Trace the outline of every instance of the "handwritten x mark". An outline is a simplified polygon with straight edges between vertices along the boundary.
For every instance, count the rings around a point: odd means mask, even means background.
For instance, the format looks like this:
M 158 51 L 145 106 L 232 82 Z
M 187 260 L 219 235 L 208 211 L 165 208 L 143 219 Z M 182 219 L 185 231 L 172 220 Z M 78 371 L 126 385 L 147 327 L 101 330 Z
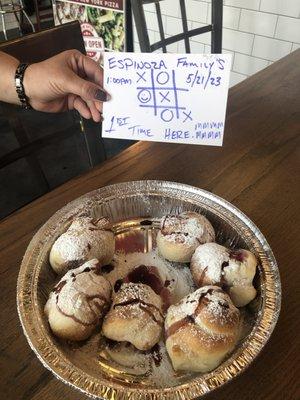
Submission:
M 143 73 L 136 72 L 139 78 L 137 81 L 137 84 L 140 80 L 144 80 L 142 81 L 147 82 L 145 78 L 144 77 L 144 76 L 146 72 L 145 70 Z
M 158 93 L 161 95 L 162 99 L 161 98 L 161 103 L 165 100 L 168 102 L 170 102 L 170 99 L 168 98 L 169 92 L 168 90 L 165 95 L 161 92 Z
M 184 122 L 188 120 L 188 119 L 192 121 L 193 120 L 191 116 L 191 112 L 193 111 L 191 111 L 187 113 L 184 111 L 183 110 L 183 114 L 187 117 L 182 121 Z

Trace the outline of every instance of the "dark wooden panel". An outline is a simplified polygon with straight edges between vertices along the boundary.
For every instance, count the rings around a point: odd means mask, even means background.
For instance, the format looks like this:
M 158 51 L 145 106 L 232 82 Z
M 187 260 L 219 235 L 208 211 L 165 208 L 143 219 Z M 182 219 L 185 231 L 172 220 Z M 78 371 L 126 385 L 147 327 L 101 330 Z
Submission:
M 20 399 L 27 400 L 32 399 L 79 400 L 85 397 L 57 380 L 43 368 L 31 351 L 22 333 L 16 312 L 15 295 L 18 267 L 27 246 L 34 232 L 58 209 L 68 202 L 89 191 L 108 184 L 139 179 L 159 179 L 183 182 L 209 190 L 227 199 L 247 214 L 259 227 L 268 240 L 278 261 L 281 275 L 283 291 L 282 309 L 278 324 L 268 344 L 258 359 L 243 375 L 221 389 L 206 397 L 208 399 L 255 400 L 295 400 L 299 398 L 299 355 L 298 351 L 300 322 L 298 306 L 299 296 L 299 211 L 300 197 L 298 180 L 299 176 L 300 112 L 299 106 L 300 90 L 300 49 L 231 89 L 229 96 L 224 146 L 220 148 L 199 146 L 139 142 L 114 158 L 76 179 L 72 180 L 24 208 L 0 223 L 1 291 L 2 304 L 0 318 L 2 338 L 0 348 L 0 360 L 1 366 L 0 387 L 2 396 L 7 400 Z
M 33 63 L 42 61 L 63 51 L 71 49 L 77 49 L 85 54 L 84 42 L 83 41 L 78 21 L 75 21 L 45 30 L 27 35 L 7 42 L 0 43 L 0 51 L 3 51 L 15 57 L 23 62 Z

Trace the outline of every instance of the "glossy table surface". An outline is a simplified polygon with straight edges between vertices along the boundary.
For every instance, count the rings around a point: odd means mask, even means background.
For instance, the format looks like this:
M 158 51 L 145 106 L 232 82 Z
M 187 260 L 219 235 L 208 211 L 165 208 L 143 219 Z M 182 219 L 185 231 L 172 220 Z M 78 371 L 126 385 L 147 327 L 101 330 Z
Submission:
M 259 357 L 243 375 L 205 398 L 240 400 L 299 399 L 299 344 L 300 317 L 299 304 L 300 271 L 299 242 L 299 197 L 300 89 L 300 49 L 230 89 L 223 147 L 212 147 L 140 142 L 85 174 L 70 181 L 18 211 L 0 222 L 0 292 L 1 296 L 0 387 L 1 398 L 7 400 L 66 400 L 80 400 L 86 397 L 57 380 L 51 373 L 43 367 L 31 350 L 22 332 L 16 310 L 16 284 L 19 267 L 26 248 L 34 233 L 54 212 L 70 201 L 87 192 L 105 185 L 132 180 L 155 179 L 177 181 L 206 189 L 230 201 L 250 217 L 267 238 L 278 261 L 282 283 L 282 308 L 278 323 L 271 338 Z

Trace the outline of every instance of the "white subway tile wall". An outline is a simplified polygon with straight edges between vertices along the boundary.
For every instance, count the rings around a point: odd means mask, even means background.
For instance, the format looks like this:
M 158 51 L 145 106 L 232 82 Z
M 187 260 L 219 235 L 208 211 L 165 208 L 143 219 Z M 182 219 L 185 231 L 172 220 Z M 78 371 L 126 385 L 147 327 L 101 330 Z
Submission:
M 292 48 L 292 52 L 300 48 L 300 44 L 294 43 L 293 42 Z
M 251 54 L 251 52 L 253 45 L 254 35 L 252 34 L 247 33 L 235 30 L 231 30 L 226 28 L 223 28 L 223 47 L 231 50 L 235 52 L 240 52 L 246 54 Z
M 224 0 L 223 13 L 223 53 L 232 53 L 232 68 L 230 86 L 234 85 L 300 47 L 300 0 Z M 211 0 L 186 0 L 187 15 L 189 29 L 203 26 L 211 22 Z M 179 0 L 162 0 L 160 3 L 165 24 L 167 36 L 182 32 L 182 26 L 180 18 Z M 191 52 L 196 53 L 210 53 L 210 33 L 205 33 L 191 39 Z M 158 32 L 154 38 L 157 42 L 159 38 L 154 4 L 145 6 L 146 15 L 149 25 L 151 40 L 154 32 Z M 168 52 L 185 53 L 184 41 L 168 47 Z M 135 33 L 135 51 L 138 51 L 138 39 Z
M 264 13 L 256 11 L 248 10 L 242 10 L 241 15 L 239 27 L 240 30 L 243 31 L 265 36 L 274 35 L 277 21 L 277 15 L 273 14 Z
M 149 28 L 150 29 L 156 31 L 160 30 L 159 29 L 158 24 L 158 20 L 155 13 L 153 12 L 146 12 L 145 15 L 146 19 L 146 23 Z M 166 21 L 167 17 L 165 16 L 163 16 L 162 19 L 163 25 L 166 26 Z
M 292 17 L 299 18 L 300 16 L 300 1 L 298 0 L 261 0 L 260 9 L 261 11 L 268 12 L 280 15 L 284 15 Z
M 207 22 L 207 16 L 208 10 L 210 7 L 211 9 L 210 4 L 204 2 L 200 2 L 196 0 L 189 0 L 189 5 L 186 10 L 188 20 L 193 21 L 205 23 Z
M 234 58 L 234 62 L 233 67 L 235 71 L 238 71 L 243 74 L 248 76 L 251 75 L 268 66 L 269 62 L 269 61 L 254 57 L 238 53 L 236 53 Z
M 238 8 L 229 7 L 227 6 L 223 6 L 223 27 L 237 30 L 238 29 L 241 12 L 242 11 Z M 207 22 L 210 21 L 211 17 L 211 6 L 209 6 L 209 18 Z
M 183 31 L 183 27 L 182 22 L 180 18 L 177 18 L 169 16 L 167 18 L 166 16 L 167 22 L 165 26 L 165 33 L 168 35 L 175 35 Z
M 278 39 L 286 40 L 287 41 L 296 42 L 300 43 L 300 19 L 292 18 L 283 16 L 279 16 L 278 19 L 275 36 Z
M 176 1 L 172 0 L 170 1 L 164 1 L 160 2 L 160 4 L 161 10 L 164 15 L 178 17 L 180 16 L 180 8 L 179 1 Z
M 271 61 L 275 61 L 283 57 L 291 52 L 292 43 L 278 40 L 261 36 L 256 36 L 254 42 L 253 50 L 252 55 L 256 57 L 266 59 Z
M 258 10 L 258 8 L 259 10 L 260 0 L 224 0 L 224 4 L 230 6 L 237 7 L 245 9 L 249 9 Z
M 242 9 L 224 6 L 223 6 L 223 27 L 233 29 L 238 29 L 239 22 L 240 18 L 241 10 Z M 212 5 L 208 4 L 208 15 L 207 22 L 211 22 L 211 6 Z
M 231 71 L 230 78 L 230 87 L 235 85 L 239 83 L 248 77 L 245 75 L 240 73 L 234 72 L 236 71 Z
M 205 46 L 204 44 L 193 41 L 190 42 L 191 52 L 193 53 L 197 53 L 201 54 L 204 53 L 204 46 Z

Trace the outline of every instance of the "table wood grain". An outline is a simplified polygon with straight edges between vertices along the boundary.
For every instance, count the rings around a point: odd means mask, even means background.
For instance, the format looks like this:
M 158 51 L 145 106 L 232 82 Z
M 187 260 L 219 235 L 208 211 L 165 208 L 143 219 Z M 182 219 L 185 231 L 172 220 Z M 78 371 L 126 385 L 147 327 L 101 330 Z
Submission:
M 210 399 L 252 400 L 299 399 L 299 335 L 300 325 L 299 298 L 300 276 L 299 241 L 299 171 L 300 113 L 300 49 L 231 89 L 229 94 L 224 143 L 223 147 L 212 147 L 139 142 L 112 159 L 87 173 L 72 180 L 23 208 L 0 223 L 0 292 L 1 296 L 0 387 L 1 398 L 8 400 L 83 400 L 85 396 L 63 384 L 44 368 L 30 349 L 22 332 L 16 310 L 16 281 L 22 257 L 31 238 L 41 225 L 57 210 L 70 201 L 87 192 L 105 185 L 127 181 L 145 179 L 157 179 L 181 182 L 206 189 L 226 199 L 242 210 L 256 223 L 268 240 L 277 258 L 281 276 L 283 293 L 281 314 L 275 331 L 262 353 L 246 372 L 233 381 L 205 398 Z

